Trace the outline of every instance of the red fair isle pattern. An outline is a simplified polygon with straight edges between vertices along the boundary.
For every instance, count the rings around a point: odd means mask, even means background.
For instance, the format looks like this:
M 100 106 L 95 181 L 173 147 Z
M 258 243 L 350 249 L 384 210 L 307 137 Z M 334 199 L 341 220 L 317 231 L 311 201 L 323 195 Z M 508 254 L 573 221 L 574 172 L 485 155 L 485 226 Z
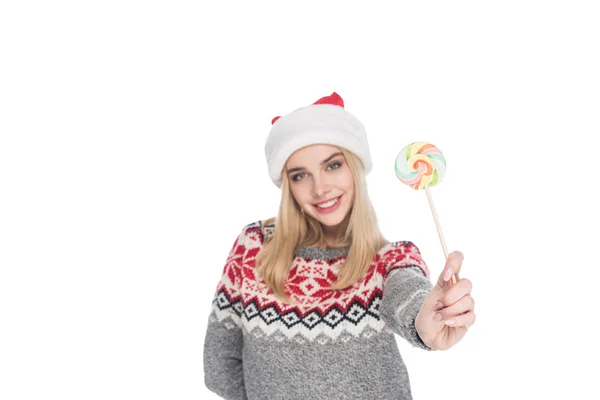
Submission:
M 217 288 L 213 309 L 217 320 L 227 322 L 226 326 L 233 327 L 228 317 L 238 326 L 242 326 L 257 337 L 272 337 L 278 340 L 293 339 L 299 342 L 316 340 L 322 342 L 339 338 L 346 340 L 352 337 L 368 336 L 385 329 L 385 325 L 379 317 L 379 306 L 383 291 L 383 283 L 387 275 L 396 269 L 417 266 L 429 277 L 429 272 L 416 247 L 410 242 L 396 242 L 386 245 L 376 256 L 365 278 L 346 290 L 336 291 L 329 289 L 345 256 L 329 261 L 308 259 L 296 257 L 286 283 L 286 290 L 300 305 L 290 305 L 282 303 L 275 297 L 255 271 L 256 257 L 265 239 L 264 227 L 260 221 L 248 226 L 236 241 L 226 262 L 222 279 Z

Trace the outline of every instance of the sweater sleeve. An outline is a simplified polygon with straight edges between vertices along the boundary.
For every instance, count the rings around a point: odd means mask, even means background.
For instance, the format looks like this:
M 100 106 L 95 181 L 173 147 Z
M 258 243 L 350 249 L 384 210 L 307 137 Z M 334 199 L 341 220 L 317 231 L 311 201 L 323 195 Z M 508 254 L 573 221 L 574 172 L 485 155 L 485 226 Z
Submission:
M 385 268 L 385 275 L 383 287 L 383 294 L 380 307 L 380 316 L 393 332 L 407 340 L 412 346 L 426 350 L 433 350 L 422 341 L 415 328 L 415 319 L 427 295 L 433 288 L 429 278 L 429 270 L 418 249 L 412 242 L 403 241 L 391 243 L 384 248 L 382 258 Z
M 247 399 L 245 390 L 242 360 L 243 338 L 241 320 L 242 307 L 241 296 L 242 265 L 246 248 L 245 228 L 235 241 L 230 251 L 214 296 L 205 337 L 203 358 L 204 362 L 204 380 L 207 388 L 223 398 L 229 400 L 236 400 Z

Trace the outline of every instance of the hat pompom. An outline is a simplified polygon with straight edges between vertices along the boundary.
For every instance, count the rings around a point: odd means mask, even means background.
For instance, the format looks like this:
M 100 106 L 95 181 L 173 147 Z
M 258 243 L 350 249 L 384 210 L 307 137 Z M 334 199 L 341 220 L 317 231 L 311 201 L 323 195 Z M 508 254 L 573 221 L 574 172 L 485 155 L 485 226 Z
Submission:
M 327 96 L 323 97 L 315 102 L 314 105 L 319 104 L 328 104 L 335 105 L 339 106 L 343 108 L 344 104 L 343 100 L 340 95 L 335 92 L 334 92 L 329 96 Z

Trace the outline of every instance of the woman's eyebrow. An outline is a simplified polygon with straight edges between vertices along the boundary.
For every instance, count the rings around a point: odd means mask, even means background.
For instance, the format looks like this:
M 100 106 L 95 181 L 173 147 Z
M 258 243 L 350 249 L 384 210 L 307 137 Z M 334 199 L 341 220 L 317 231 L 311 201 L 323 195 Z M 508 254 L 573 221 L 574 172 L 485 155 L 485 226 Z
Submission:
M 326 159 L 321 162 L 321 164 L 324 164 L 328 162 L 332 159 L 337 156 L 342 155 L 342 152 L 336 152 L 331 155 Z M 294 168 L 288 169 L 287 172 L 288 174 L 304 170 L 306 168 L 304 167 L 296 167 Z

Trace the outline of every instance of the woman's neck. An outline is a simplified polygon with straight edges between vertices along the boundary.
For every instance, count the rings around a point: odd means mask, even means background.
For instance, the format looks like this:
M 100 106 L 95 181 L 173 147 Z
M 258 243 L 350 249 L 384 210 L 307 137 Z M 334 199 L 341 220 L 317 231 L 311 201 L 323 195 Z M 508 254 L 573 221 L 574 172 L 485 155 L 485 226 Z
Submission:
M 345 221 L 334 227 L 327 227 L 323 226 L 323 233 L 324 237 L 323 238 L 324 244 L 329 247 L 340 247 L 344 246 L 345 238 L 345 233 L 347 225 L 347 221 Z

